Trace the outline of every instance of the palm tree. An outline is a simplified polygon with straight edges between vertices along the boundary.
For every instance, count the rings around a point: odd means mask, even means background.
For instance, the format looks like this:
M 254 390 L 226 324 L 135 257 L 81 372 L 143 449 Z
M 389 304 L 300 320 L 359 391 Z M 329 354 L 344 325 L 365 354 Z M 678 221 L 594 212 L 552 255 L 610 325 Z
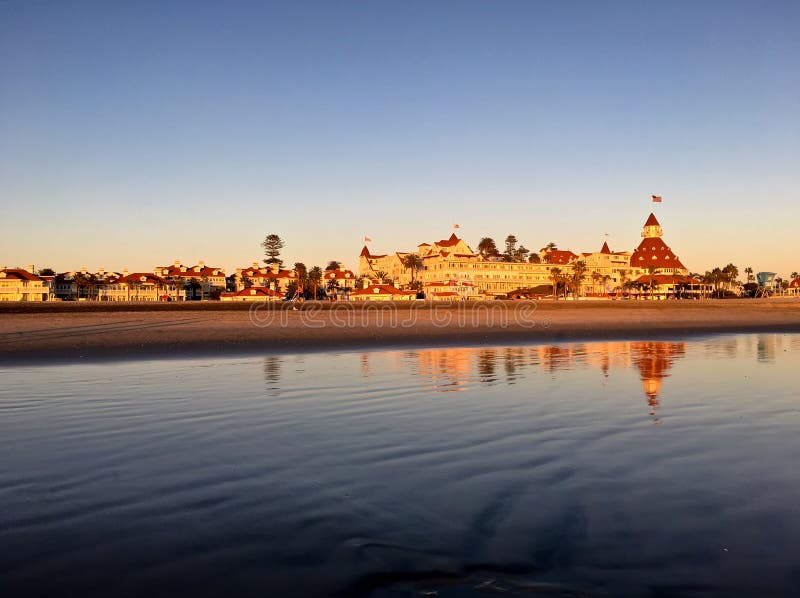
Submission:
M 413 283 L 415 280 L 415 273 L 423 268 L 423 261 L 421 257 L 414 253 L 410 253 L 403 258 L 403 265 L 406 270 L 411 270 L 411 282 Z
M 323 271 L 320 267 L 314 266 L 309 270 L 308 275 L 308 281 L 311 285 L 313 289 L 313 299 L 317 299 L 318 290 L 322 280 Z
M 793 280 L 797 279 L 800 275 L 797 271 L 793 271 L 795 272 L 792 272 L 790 276 L 791 276 L 792 280 Z
M 625 285 L 627 281 L 627 270 L 623 268 L 618 271 L 620 279 L 619 284 L 620 289 L 625 290 Z
M 495 243 L 493 239 L 489 237 L 483 237 L 480 241 L 477 247 L 480 254 L 483 258 L 487 258 L 498 255 L 498 251 Z
M 341 262 L 335 260 L 331 260 L 325 268 L 325 271 L 330 271 L 337 270 L 341 268 Z
M 598 281 L 602 278 L 598 271 L 593 271 L 590 276 L 592 281 L 592 293 L 596 295 L 596 288 Z
M 647 269 L 649 277 L 650 275 L 649 286 L 649 297 L 651 301 L 653 298 L 653 292 L 655 279 L 656 267 L 651 264 Z
M 547 249 L 552 250 L 557 250 L 557 245 L 556 243 L 551 241 L 546 246 Z
M 607 274 L 603 274 L 601 278 L 603 285 L 603 295 L 605 295 L 607 290 L 608 282 L 610 279 L 611 281 L 611 276 Z
M 73 275 L 73 284 L 75 284 L 76 290 L 76 299 L 81 299 L 81 289 L 88 287 L 89 283 L 87 276 L 82 272 L 75 272 Z
M 555 267 L 550 269 L 550 276 L 552 280 L 553 290 L 553 299 L 557 301 L 557 291 L 559 280 L 560 282 L 561 268 Z
M 587 268 L 584 260 L 579 260 L 574 263 L 573 268 L 572 283 L 576 298 L 579 298 L 581 294 L 581 284 L 583 279 L 584 279 Z

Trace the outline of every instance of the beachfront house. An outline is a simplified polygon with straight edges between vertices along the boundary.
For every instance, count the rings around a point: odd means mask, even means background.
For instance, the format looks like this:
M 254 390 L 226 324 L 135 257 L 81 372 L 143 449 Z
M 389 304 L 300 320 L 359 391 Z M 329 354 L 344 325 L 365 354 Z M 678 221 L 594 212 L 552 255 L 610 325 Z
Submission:
M 12 268 L 0 267 L 0 301 L 45 301 L 53 297 L 52 280 L 36 275 L 32 264 L 22 268 Z

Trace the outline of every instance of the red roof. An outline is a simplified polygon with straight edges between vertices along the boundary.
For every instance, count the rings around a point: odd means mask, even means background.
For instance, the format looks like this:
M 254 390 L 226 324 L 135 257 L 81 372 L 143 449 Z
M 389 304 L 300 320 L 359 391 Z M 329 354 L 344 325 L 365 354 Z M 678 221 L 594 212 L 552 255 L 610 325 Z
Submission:
M 416 294 L 416 291 L 402 291 L 390 285 L 380 284 L 372 285 L 365 289 L 358 289 L 351 292 L 351 295 L 375 295 L 379 294 L 398 295 L 405 295 Z
M 644 225 L 645 227 L 650 226 L 660 226 L 660 225 L 655 216 L 652 212 L 650 214 Z
M 354 279 L 355 277 L 354 273 L 349 270 L 339 270 L 335 270 L 325 271 L 324 278 L 333 280 L 338 279 Z
M 180 277 L 184 278 L 201 277 L 224 277 L 226 273 L 220 268 L 215 268 L 206 266 L 200 267 L 199 265 L 191 267 L 170 265 L 171 266 L 160 266 L 155 269 L 163 276 L 168 277 Z M 198 268 L 197 272 L 194 268 Z
M 116 282 L 121 284 L 125 284 L 129 282 L 137 282 L 141 284 L 155 284 L 167 286 L 171 285 L 172 283 L 159 276 L 149 273 L 133 273 L 119 278 Z
M 450 237 L 446 240 L 441 240 L 435 243 L 441 247 L 449 247 L 454 246 L 458 244 L 460 240 L 453 232 Z
M 5 274 L 4 279 L 11 279 L 31 281 L 43 281 L 44 279 L 26 270 L 22 269 L 5 269 L 0 271 Z
M 644 238 L 632 254 L 630 263 L 631 267 L 646 269 L 651 265 L 659 269 L 664 268 L 685 269 L 685 267 L 666 244 L 659 238 Z
M 790 289 L 791 288 L 800 288 L 800 277 L 796 278 L 789 284 Z
M 272 289 L 264 287 L 253 286 L 236 292 L 223 293 L 219 296 L 224 297 L 247 296 L 274 297 L 283 297 L 283 294 Z
M 448 291 L 444 291 L 442 292 L 435 292 L 431 293 L 435 296 L 440 297 L 445 297 L 458 296 L 458 292 Z
M 557 264 L 562 265 L 569 264 L 571 260 L 578 257 L 575 253 L 565 250 L 549 250 L 546 255 L 546 261 L 551 264 Z
M 604 242 L 602 247 L 600 251 L 601 254 L 610 254 L 612 253 L 607 243 L 608 242 Z
M 252 268 L 243 268 L 241 274 L 242 277 L 257 279 L 259 278 L 264 279 L 269 279 L 276 278 L 274 279 L 287 278 L 296 278 L 296 273 L 292 270 L 280 270 L 276 273 L 269 268 L 261 269 L 256 269 Z

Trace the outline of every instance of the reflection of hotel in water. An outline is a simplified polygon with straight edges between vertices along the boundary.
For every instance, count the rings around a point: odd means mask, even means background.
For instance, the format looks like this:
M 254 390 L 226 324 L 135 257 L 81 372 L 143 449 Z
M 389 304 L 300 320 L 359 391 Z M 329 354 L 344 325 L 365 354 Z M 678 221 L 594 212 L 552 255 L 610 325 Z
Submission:
M 560 370 L 571 370 L 593 368 L 599 370 L 606 377 L 612 368 L 623 369 L 636 368 L 639 372 L 643 390 L 653 415 L 659 404 L 659 397 L 664 379 L 675 361 L 685 354 L 685 343 L 661 341 L 626 341 L 622 342 L 586 343 L 562 346 L 547 346 L 492 348 L 448 348 L 414 351 L 406 354 L 410 366 L 428 388 L 441 392 L 465 390 L 476 383 L 515 382 L 527 368 L 537 368 L 541 371 L 553 374 Z

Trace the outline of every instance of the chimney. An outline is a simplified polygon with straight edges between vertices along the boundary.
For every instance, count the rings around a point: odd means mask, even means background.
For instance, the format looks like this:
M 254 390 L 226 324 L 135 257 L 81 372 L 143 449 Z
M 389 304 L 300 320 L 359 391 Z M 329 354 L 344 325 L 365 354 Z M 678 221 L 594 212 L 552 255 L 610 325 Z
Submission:
M 279 263 L 275 262 L 276 263 L 271 264 L 271 269 L 273 274 L 277 274 L 279 271 L 280 267 Z
M 176 268 L 180 268 L 181 263 L 180 259 L 176 259 L 174 262 L 174 267 Z
M 205 264 L 202 260 L 198 262 L 198 266 L 199 266 L 201 270 L 205 267 Z
M 33 274 L 34 272 L 34 266 L 33 264 L 29 264 L 25 266 L 25 270 L 30 273 Z
M 105 271 L 104 268 L 101 267 L 98 271 L 98 275 L 103 276 L 105 275 Z
M 86 273 L 87 275 L 87 269 L 85 265 L 81 267 L 81 273 L 85 275 Z
M 256 262 L 255 261 L 252 265 L 252 269 L 257 270 L 259 268 L 259 264 Z
M 125 268 L 122 273 L 123 277 L 127 277 L 129 274 L 129 272 L 127 268 Z

